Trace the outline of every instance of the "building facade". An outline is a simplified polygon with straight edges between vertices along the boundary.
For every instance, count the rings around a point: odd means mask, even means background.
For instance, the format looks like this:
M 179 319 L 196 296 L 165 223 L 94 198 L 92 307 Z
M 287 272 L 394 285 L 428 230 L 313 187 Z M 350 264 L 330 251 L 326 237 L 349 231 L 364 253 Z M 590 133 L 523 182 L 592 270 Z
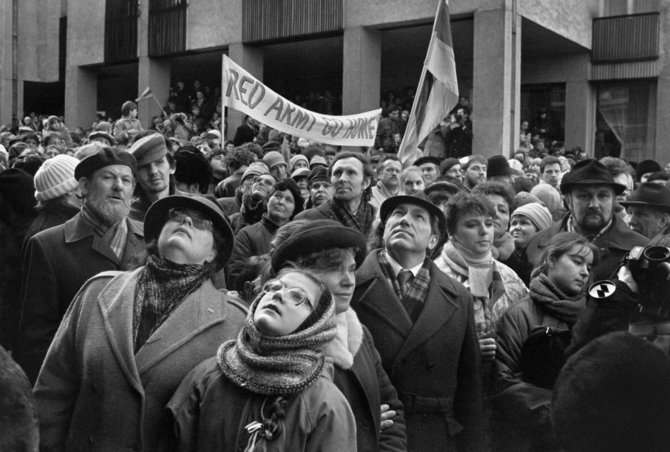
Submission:
M 150 86 L 159 102 L 144 100 L 139 103 L 141 122 L 149 124 L 177 80 L 220 84 L 221 55 L 225 53 L 276 91 L 286 96 L 305 95 L 307 91 L 329 91 L 338 101 L 338 111 L 349 114 L 378 108 L 382 93 L 416 86 L 430 36 L 437 0 L 144 0 L 0 0 L 0 122 L 4 124 L 28 112 L 63 113 L 69 126 L 88 128 L 99 110 L 118 118 L 121 104 Z M 665 133 L 670 115 L 670 64 L 665 53 L 670 47 L 670 0 L 450 0 L 449 7 L 460 91 L 471 101 L 474 135 L 473 152 L 486 155 L 509 154 L 518 147 L 521 121 L 533 123 L 540 108 L 547 109 L 567 148 L 580 146 L 593 156 L 597 135 L 620 149 L 622 157 L 637 161 L 652 157 L 663 163 L 670 161 L 670 135 Z M 227 136 L 242 122 L 240 113 L 229 111 Z

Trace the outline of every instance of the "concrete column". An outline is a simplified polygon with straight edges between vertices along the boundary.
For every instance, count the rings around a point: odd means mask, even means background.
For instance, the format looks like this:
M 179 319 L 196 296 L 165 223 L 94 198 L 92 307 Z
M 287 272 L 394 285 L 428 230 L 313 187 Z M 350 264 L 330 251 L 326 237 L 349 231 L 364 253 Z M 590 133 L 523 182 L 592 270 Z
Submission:
M 666 62 L 657 81 L 656 104 L 655 142 L 655 150 L 654 159 L 663 165 L 670 161 L 670 135 L 668 132 L 668 124 L 670 124 L 670 65 Z
M 263 79 L 264 57 L 262 48 L 247 46 L 240 42 L 230 44 L 228 52 L 228 56 L 236 63 L 241 66 L 253 76 L 262 81 Z M 245 114 L 227 107 L 227 124 L 225 132 L 225 137 L 224 141 L 233 139 L 237 128 L 242 124 Z M 225 88 L 222 86 L 222 92 L 225 92 Z
M 591 157 L 593 154 L 593 149 L 595 133 L 594 129 L 595 123 L 595 92 L 587 79 L 570 81 L 566 81 L 565 118 L 565 144 L 566 151 L 580 145 Z
M 78 127 L 82 127 L 86 130 L 96 118 L 97 104 L 97 75 L 94 71 L 75 66 L 71 66 L 66 69 L 65 84 L 65 121 L 70 129 Z
M 11 124 L 13 110 L 13 100 L 12 96 L 13 92 L 12 55 L 12 0 L 0 0 L 0 124 Z
M 474 15 L 473 118 L 473 154 L 481 154 L 485 156 L 502 155 L 509 156 L 518 143 L 518 126 L 520 110 L 520 61 L 521 17 L 503 4 L 500 9 L 476 11 Z
M 145 56 L 139 57 L 138 76 L 138 97 L 148 87 L 150 87 L 155 98 L 141 99 L 138 103 L 138 117 L 146 130 L 151 127 L 153 117 L 161 114 L 161 108 L 158 103 L 164 107 L 169 95 L 171 67 L 169 60 L 165 59 L 156 59 Z
M 378 108 L 380 101 L 381 55 L 381 34 L 377 31 L 358 26 L 356 27 L 345 28 L 343 46 L 343 74 L 342 109 L 344 115 L 363 112 Z

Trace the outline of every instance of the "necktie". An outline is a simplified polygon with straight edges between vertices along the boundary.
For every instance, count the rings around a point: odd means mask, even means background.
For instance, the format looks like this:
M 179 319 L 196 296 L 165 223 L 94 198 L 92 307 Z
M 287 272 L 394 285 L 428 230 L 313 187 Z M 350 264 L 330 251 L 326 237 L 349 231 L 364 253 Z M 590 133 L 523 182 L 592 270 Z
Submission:
M 414 277 L 411 271 L 402 269 L 399 273 L 397 277 L 398 282 L 401 293 L 404 300 L 411 286 Z

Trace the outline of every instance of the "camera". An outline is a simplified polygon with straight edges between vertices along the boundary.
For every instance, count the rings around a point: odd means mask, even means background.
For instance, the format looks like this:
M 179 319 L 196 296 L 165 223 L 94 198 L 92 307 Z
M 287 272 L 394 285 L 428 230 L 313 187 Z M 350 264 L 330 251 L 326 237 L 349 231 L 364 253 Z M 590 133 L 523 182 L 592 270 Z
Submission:
M 670 248 L 662 246 L 653 246 L 641 247 L 633 247 L 625 261 L 638 285 L 640 298 L 640 312 L 661 319 L 670 319 L 670 275 Z

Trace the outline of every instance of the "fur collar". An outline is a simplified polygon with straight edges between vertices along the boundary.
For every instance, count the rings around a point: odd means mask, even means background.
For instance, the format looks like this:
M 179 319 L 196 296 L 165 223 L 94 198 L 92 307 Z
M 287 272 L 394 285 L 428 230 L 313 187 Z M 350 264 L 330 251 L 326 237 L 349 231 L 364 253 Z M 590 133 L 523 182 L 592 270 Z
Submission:
M 330 341 L 324 348 L 324 354 L 328 360 L 332 362 L 338 367 L 344 369 L 350 369 L 353 364 L 354 357 L 357 353 L 362 343 L 363 335 L 362 325 L 353 309 L 350 308 L 343 313 L 336 315 L 337 328 L 335 338 Z

